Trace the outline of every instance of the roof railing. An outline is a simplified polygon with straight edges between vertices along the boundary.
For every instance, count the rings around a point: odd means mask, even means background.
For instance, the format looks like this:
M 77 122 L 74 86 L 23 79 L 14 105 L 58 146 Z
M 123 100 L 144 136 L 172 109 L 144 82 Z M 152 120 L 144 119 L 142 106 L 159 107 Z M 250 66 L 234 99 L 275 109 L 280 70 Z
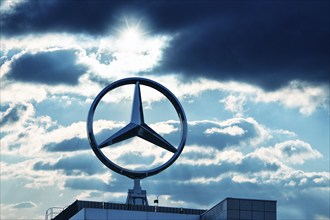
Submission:
M 62 208 L 63 207 L 52 207 L 48 209 L 45 214 L 45 220 L 51 220 L 63 211 L 66 207 Z

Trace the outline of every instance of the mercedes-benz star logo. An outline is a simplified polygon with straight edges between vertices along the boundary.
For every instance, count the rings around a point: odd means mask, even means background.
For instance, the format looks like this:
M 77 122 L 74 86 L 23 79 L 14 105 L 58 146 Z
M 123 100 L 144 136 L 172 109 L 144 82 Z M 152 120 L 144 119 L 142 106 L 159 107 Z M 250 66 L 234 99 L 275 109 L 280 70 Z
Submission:
M 90 144 L 94 152 L 101 162 L 109 168 L 118 173 L 133 179 L 140 179 L 157 174 L 167 168 L 174 163 L 181 153 L 185 145 L 187 134 L 187 120 L 183 109 L 177 98 L 166 88 L 157 82 L 143 78 L 135 77 L 133 78 L 128 78 L 116 81 L 106 87 L 97 95 L 90 108 L 87 121 L 87 131 Z M 93 121 L 94 113 L 98 104 L 104 95 L 114 89 L 129 84 L 135 84 L 131 116 L 131 120 L 128 124 L 105 140 L 100 143 L 97 143 L 93 131 Z M 173 156 L 165 163 L 158 167 L 152 169 L 141 171 L 126 169 L 114 163 L 105 156 L 101 149 L 136 136 L 139 137 L 173 153 Z M 181 140 L 178 146 L 175 147 L 161 136 L 145 123 L 140 89 L 140 85 L 144 85 L 155 89 L 164 95 L 173 105 L 179 117 L 181 126 Z

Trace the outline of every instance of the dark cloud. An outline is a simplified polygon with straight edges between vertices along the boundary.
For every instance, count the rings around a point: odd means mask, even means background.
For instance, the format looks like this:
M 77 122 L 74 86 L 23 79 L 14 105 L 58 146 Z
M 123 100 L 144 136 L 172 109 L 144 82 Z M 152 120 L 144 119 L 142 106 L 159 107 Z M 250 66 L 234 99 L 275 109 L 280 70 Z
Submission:
M 88 154 L 78 154 L 74 156 L 61 158 L 57 162 L 53 163 L 43 162 L 38 162 L 34 164 L 33 169 L 36 170 L 59 170 L 63 171 L 66 175 L 80 175 L 83 173 L 90 175 L 98 173 L 101 173 L 105 171 L 104 167 L 101 162 L 97 160 L 95 156 L 92 153 Z
M 82 190 L 95 190 L 103 192 L 120 192 L 127 191 L 128 188 L 132 188 L 133 184 L 128 178 L 121 176 L 117 176 L 119 177 L 108 182 L 104 182 L 104 181 L 98 178 L 91 177 L 87 178 L 75 178 L 67 179 L 65 183 L 65 187 L 66 187 L 77 190 L 77 189 Z
M 49 152 L 68 152 L 86 150 L 91 150 L 91 148 L 87 138 L 87 134 L 86 133 L 86 138 L 82 138 L 74 137 L 73 138 L 64 140 L 58 143 L 54 142 L 52 142 L 44 146 L 43 149 Z M 112 128 L 108 129 L 104 129 L 95 135 L 96 139 L 99 140 L 99 143 L 110 137 L 112 132 L 113 133 Z
M 128 152 L 128 153 L 121 155 L 117 158 L 118 163 L 121 164 L 133 164 L 138 165 L 144 168 L 146 165 L 151 164 L 157 159 L 154 155 L 149 156 L 137 155 L 136 153 Z
M 151 34 L 176 34 L 170 45 L 163 54 L 163 59 L 155 72 L 165 73 L 172 72 L 183 74 L 189 79 L 202 76 L 213 79 L 222 80 L 235 80 L 255 84 L 267 90 L 277 89 L 293 80 L 299 80 L 324 84 L 329 83 L 330 38 L 330 15 L 328 11 L 330 5 L 329 1 L 268 1 L 264 2 L 256 1 L 239 2 L 213 1 L 123 1 L 83 1 L 78 4 L 74 1 L 28 1 L 16 8 L 15 12 L 2 16 L 3 35 L 12 35 L 33 33 L 58 32 L 85 33 L 96 35 L 102 35 L 107 34 L 110 28 L 118 27 L 118 23 L 124 24 L 123 17 L 135 16 L 138 20 L 142 19 L 143 25 L 148 27 Z
M 36 207 L 36 204 L 32 203 L 34 202 L 29 201 L 27 202 L 22 202 L 14 205 L 13 208 L 19 209 L 26 208 L 30 208 L 28 209 Z
M 327 216 L 329 211 L 327 202 L 325 203 L 327 195 L 319 193 L 314 193 L 315 185 L 308 187 L 301 185 L 294 188 L 283 185 L 290 182 L 292 179 L 282 179 L 277 182 L 269 182 L 265 183 L 259 182 L 255 183 L 247 182 L 234 182 L 231 177 L 225 177 L 221 180 L 204 184 L 189 182 L 182 183 L 181 180 L 185 180 L 179 175 L 164 175 L 164 172 L 156 176 L 142 180 L 141 185 L 143 189 L 147 190 L 150 200 L 150 194 L 159 195 L 160 203 L 162 204 L 163 195 L 170 195 L 173 202 L 178 201 L 184 201 L 189 204 L 193 203 L 196 207 L 205 206 L 210 207 L 227 197 L 250 198 L 259 199 L 274 200 L 278 201 L 278 209 L 279 217 L 285 217 L 294 218 L 295 214 L 286 211 L 289 206 L 290 209 L 300 213 L 302 219 L 314 219 L 316 214 Z M 71 178 L 66 180 L 65 187 L 77 190 L 95 190 L 99 192 L 124 192 L 132 188 L 133 181 L 114 173 L 114 178 L 109 182 L 105 182 L 100 179 L 91 177 L 89 178 Z M 202 176 L 208 177 L 209 173 L 204 171 Z M 197 175 L 192 174 L 187 180 L 191 179 Z M 310 204 L 306 203 L 306 201 L 313 201 L 316 203 Z M 289 195 L 294 191 L 295 197 Z M 177 166 L 174 170 L 181 169 Z M 310 210 L 316 210 L 312 214 Z M 316 187 L 322 187 L 321 184 Z M 300 180 L 305 177 L 301 176 Z M 182 169 L 187 168 L 182 166 Z
M 13 35 L 17 35 L 33 33 L 58 32 L 89 33 L 87 34 L 101 34 L 107 32 L 111 25 L 116 19 L 120 10 L 119 10 L 123 4 L 121 1 L 83 1 L 79 2 L 73 1 L 48 1 L 36 0 L 34 1 L 27 1 L 24 3 L 17 6 L 14 12 L 8 13 L 3 15 L 1 21 L 2 22 L 3 34 L 10 36 Z
M 1 117 L 0 122 L 0 126 L 6 125 L 7 124 L 11 124 L 17 122 L 21 117 L 22 112 L 26 111 L 27 110 L 27 106 L 23 105 L 18 105 L 10 109 L 7 109 L 7 112 Z
M 46 151 L 53 152 L 64 152 L 73 151 L 86 150 L 91 149 L 89 145 L 88 141 L 85 137 L 84 139 L 75 137 L 74 138 L 67 140 L 63 140 L 62 142 L 58 143 L 51 143 L 44 146 L 44 148 Z
M 55 51 L 40 52 L 35 54 L 25 54 L 20 57 L 12 62 L 10 66 L 10 71 L 6 76 L 10 79 L 27 82 L 43 83 L 52 85 L 59 84 L 68 84 L 72 85 L 77 84 L 80 76 L 86 72 L 87 67 L 83 65 L 76 63 L 77 59 L 76 55 L 76 51 L 70 50 L 59 50 Z
M 195 178 L 214 178 L 222 174 L 230 172 L 237 172 L 237 174 L 248 174 L 257 173 L 265 171 L 276 172 L 280 167 L 279 165 L 270 163 L 263 161 L 258 158 L 246 157 L 238 164 L 231 163 L 224 161 L 220 164 L 206 165 L 201 165 L 173 164 L 172 166 L 156 176 L 142 180 L 148 185 L 153 185 L 151 181 L 159 181 L 160 187 L 163 186 L 163 182 L 168 185 L 179 184 L 180 181 L 186 181 L 189 186 L 195 183 L 189 183 L 189 181 Z M 118 175 L 120 174 L 113 173 L 114 177 L 109 183 L 105 183 L 101 180 L 96 178 L 84 179 L 77 177 L 70 179 L 66 182 L 67 186 L 74 189 L 92 189 L 100 191 L 107 191 L 110 187 L 112 192 L 118 192 L 125 191 L 127 187 L 131 187 L 130 180 L 126 177 Z M 52 165 L 39 162 L 34 165 L 34 169 L 39 170 L 44 170 L 63 169 L 63 167 L 67 167 L 68 171 L 66 171 L 68 175 L 71 174 L 72 170 L 77 170 L 78 166 L 80 171 L 85 169 L 81 167 L 82 162 L 74 166 L 75 161 L 69 163 L 70 158 L 62 159 L 55 164 Z M 90 161 L 85 159 L 81 156 L 77 156 L 76 159 L 80 158 L 80 159 L 85 161 L 89 164 L 94 164 Z M 320 178 L 320 176 L 315 175 L 310 179 Z M 87 172 L 90 174 L 98 172 Z M 97 162 L 97 157 L 93 159 Z M 183 186 L 178 186 L 179 188 Z
M 236 163 L 230 163 L 226 161 L 222 161 L 218 164 L 204 165 L 196 165 L 178 164 L 176 163 L 169 168 L 167 170 L 160 174 L 164 179 L 170 179 L 174 181 L 188 181 L 194 178 L 215 178 L 222 174 L 230 172 L 236 172 L 240 174 L 248 174 L 257 173 L 265 171 L 275 172 L 280 169 L 280 164 L 271 163 L 261 160 L 257 158 L 253 158 L 248 156 L 241 161 L 241 163 L 234 164 Z M 185 155 L 181 155 L 182 159 L 187 159 L 190 155 Z M 200 161 L 204 159 L 199 158 Z M 313 177 L 312 180 L 315 178 L 317 177 Z
M 297 218 L 295 213 L 289 211 L 293 208 L 298 208 L 303 219 L 325 219 L 330 216 L 330 211 L 329 206 L 330 208 L 329 194 L 324 192 L 315 190 L 304 190 L 298 191 L 298 189 L 294 189 L 295 195 L 297 196 L 292 197 L 288 197 L 286 201 L 285 200 L 281 201 L 279 213 L 281 212 L 281 214 L 289 219 Z
M 231 180 L 231 178 L 225 178 L 218 182 L 212 182 L 208 184 L 192 183 L 188 182 L 184 184 L 173 181 L 169 181 L 168 179 L 164 179 L 157 184 L 152 184 L 152 181 L 143 183 L 144 188 L 157 195 L 170 195 L 172 201 L 184 201 L 188 203 L 195 203 L 195 207 L 202 206 L 206 206 L 210 207 L 214 205 L 223 199 L 227 197 L 252 198 L 267 199 L 275 199 L 277 195 L 272 195 L 266 192 L 267 190 L 277 188 L 272 185 L 268 186 L 250 183 L 247 182 L 243 183 L 238 183 Z M 169 184 L 172 187 L 168 187 Z
M 329 80 L 329 62 L 330 58 L 329 29 L 329 2 L 321 1 L 311 2 L 272 2 L 250 2 L 244 4 L 238 3 L 225 4 L 221 2 L 207 2 L 199 8 L 199 13 L 184 13 L 176 20 L 182 20 L 182 17 L 192 17 L 185 22 L 176 31 L 180 33 L 165 52 L 159 71 L 183 73 L 189 80 L 201 76 L 221 80 L 236 80 L 251 83 L 262 87 L 267 90 L 273 90 L 285 85 L 292 80 L 301 80 L 316 83 L 328 84 Z M 167 26 L 171 21 L 164 19 L 157 23 L 157 27 Z M 195 16 L 201 17 L 199 21 L 194 22 Z M 198 14 L 204 14 L 204 18 Z
M 142 182 L 143 188 L 147 190 L 150 193 L 158 195 L 171 195 L 170 201 L 184 201 L 187 203 L 194 203 L 196 207 L 205 206 L 210 207 L 227 197 L 248 198 L 272 200 L 278 201 L 277 205 L 278 209 L 279 218 L 297 218 L 296 212 L 301 213 L 300 219 L 314 219 L 316 214 L 328 216 L 329 210 L 329 202 L 325 202 L 329 196 L 315 189 L 323 187 L 323 184 L 319 184 L 311 186 L 305 185 L 299 185 L 292 187 L 284 185 L 288 184 L 292 179 L 291 178 L 283 179 L 278 179 L 278 182 L 259 181 L 255 183 L 247 182 L 236 182 L 230 177 L 225 177 L 221 180 L 203 184 L 199 183 L 187 182 L 183 183 L 173 176 L 168 176 L 163 174 L 163 173 L 152 178 L 147 179 Z M 208 172 L 204 171 L 203 176 L 209 176 Z M 298 182 L 304 178 L 302 174 Z M 310 200 L 313 204 L 305 202 Z M 160 202 L 162 203 L 162 197 L 160 197 Z M 290 213 L 288 210 L 295 210 Z M 193 173 L 192 177 L 197 177 Z M 197 169 L 195 173 L 199 172 Z M 215 176 L 210 175 L 211 178 Z M 312 212 L 309 210 L 316 210 Z
M 65 185 L 65 187 L 72 188 L 70 189 L 89 190 L 109 191 L 110 191 L 110 185 L 104 182 L 97 178 L 73 178 L 75 179 L 70 179 L 66 180 Z

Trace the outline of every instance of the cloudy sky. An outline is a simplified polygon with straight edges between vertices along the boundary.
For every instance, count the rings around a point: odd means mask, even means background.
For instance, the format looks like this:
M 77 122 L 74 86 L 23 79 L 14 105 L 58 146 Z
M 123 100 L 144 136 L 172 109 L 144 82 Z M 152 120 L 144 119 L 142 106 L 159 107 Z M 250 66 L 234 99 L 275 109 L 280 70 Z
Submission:
M 133 181 L 106 168 L 95 156 L 88 143 L 86 129 L 87 114 L 94 98 L 106 85 L 123 78 L 135 76 L 148 78 L 164 85 L 176 95 L 185 110 L 189 128 L 186 146 L 175 164 L 158 175 L 142 180 L 142 187 L 147 190 L 150 204 L 158 196 L 162 206 L 209 208 L 227 197 L 234 197 L 277 200 L 278 219 L 329 219 L 329 92 L 330 28 L 329 1 L 86 1 L 48 1 L 6 0 L 1 2 L 1 211 L 1 219 L 42 219 L 49 207 L 65 207 L 77 199 L 98 201 L 125 202 L 127 190 L 132 187 Z M 103 98 L 95 114 L 94 129 L 100 142 L 129 122 L 132 102 L 133 86 L 127 86 L 112 91 Z M 172 154 L 136 138 L 107 148 L 103 151 L 112 160 L 124 167 L 135 170 L 141 170 L 157 166 L 167 160 Z M 168 100 L 158 92 L 141 85 L 145 121 L 176 147 L 180 136 L 179 120 Z

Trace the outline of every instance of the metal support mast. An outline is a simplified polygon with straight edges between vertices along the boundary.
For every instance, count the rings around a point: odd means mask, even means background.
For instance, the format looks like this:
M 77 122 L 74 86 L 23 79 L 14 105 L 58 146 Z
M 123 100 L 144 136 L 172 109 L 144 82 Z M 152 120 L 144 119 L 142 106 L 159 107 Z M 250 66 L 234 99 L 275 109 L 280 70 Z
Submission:
M 128 192 L 127 198 L 126 200 L 126 204 L 139 205 L 148 205 L 147 194 L 146 190 L 142 190 L 141 186 L 140 185 L 140 179 L 134 179 L 134 185 L 133 189 L 129 189 Z

